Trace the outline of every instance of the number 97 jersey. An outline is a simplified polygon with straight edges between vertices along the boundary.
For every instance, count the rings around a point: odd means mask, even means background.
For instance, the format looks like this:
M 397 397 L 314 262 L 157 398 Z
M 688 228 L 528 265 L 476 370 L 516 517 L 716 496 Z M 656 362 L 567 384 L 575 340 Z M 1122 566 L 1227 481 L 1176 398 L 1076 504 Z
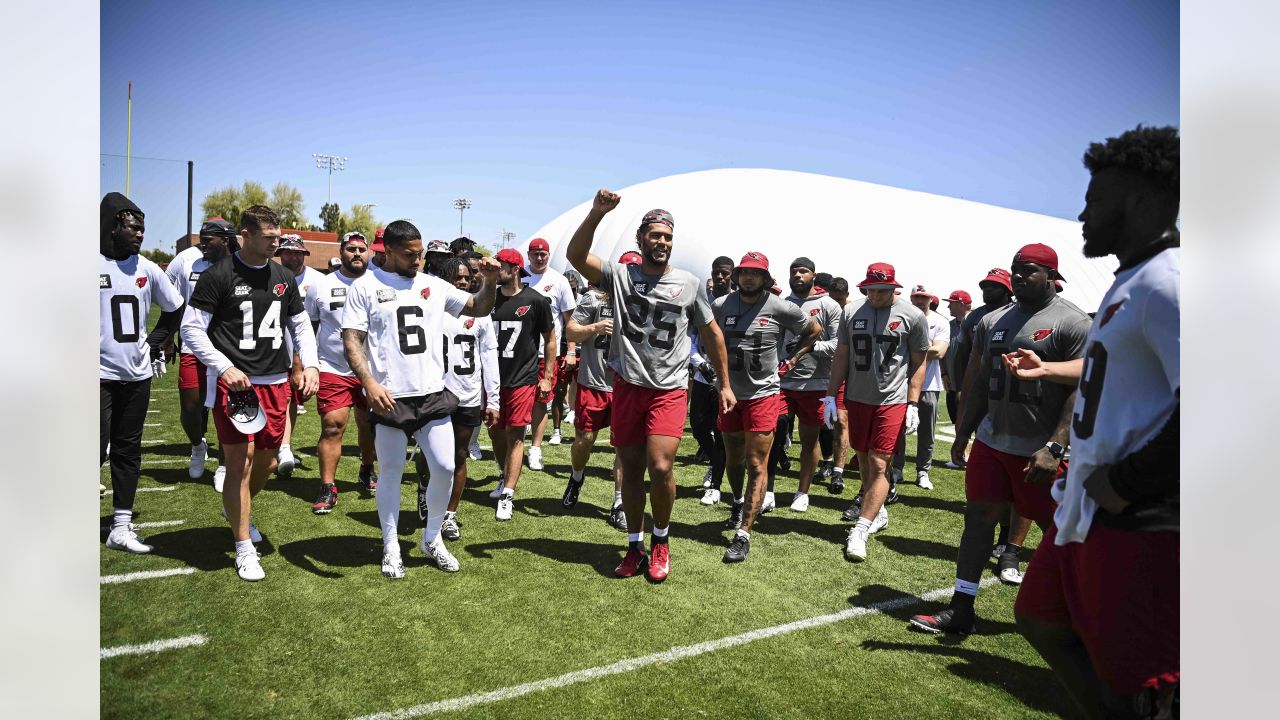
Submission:
M 623 380 L 634 385 L 655 389 L 685 389 L 688 382 L 688 359 L 690 351 L 690 323 L 698 330 L 714 320 L 701 282 L 688 272 L 673 268 L 661 276 L 645 275 L 640 266 L 603 263 L 601 271 L 601 286 L 607 289 L 613 305 L 615 329 L 609 345 L 609 362 Z

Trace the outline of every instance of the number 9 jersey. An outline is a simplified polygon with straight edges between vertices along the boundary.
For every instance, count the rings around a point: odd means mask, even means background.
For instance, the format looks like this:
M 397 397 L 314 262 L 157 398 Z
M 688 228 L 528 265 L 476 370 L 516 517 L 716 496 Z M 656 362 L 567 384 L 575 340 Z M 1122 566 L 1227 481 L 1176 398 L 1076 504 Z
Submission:
M 291 369 L 292 357 L 284 342 L 285 326 L 288 319 L 304 312 L 304 305 L 292 273 L 277 262 L 268 261 L 264 266 L 256 267 L 244 263 L 235 253 L 214 264 L 201 274 L 189 301 L 190 308 L 210 313 L 208 335 L 214 349 L 224 354 L 234 367 L 253 379 L 285 374 Z
M 613 303 L 615 329 L 609 345 L 609 363 L 624 381 L 638 386 L 662 390 L 687 388 L 690 347 L 690 322 L 698 330 L 714 321 L 711 308 L 703 290 L 703 283 L 686 271 L 670 267 L 666 274 L 659 276 L 645 275 L 639 265 L 602 263 L 600 285 L 608 291 Z

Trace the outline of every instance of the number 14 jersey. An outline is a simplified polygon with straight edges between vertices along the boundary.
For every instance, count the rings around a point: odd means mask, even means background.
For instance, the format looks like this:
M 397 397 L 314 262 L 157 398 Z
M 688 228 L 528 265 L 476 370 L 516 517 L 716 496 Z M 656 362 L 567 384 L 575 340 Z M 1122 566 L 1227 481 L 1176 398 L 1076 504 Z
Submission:
M 601 269 L 601 286 L 607 290 L 612 300 L 615 328 L 609 346 L 609 363 L 624 381 L 638 386 L 661 390 L 686 388 L 688 383 L 688 360 L 690 353 L 690 324 L 698 330 L 714 320 L 701 282 L 688 272 L 673 268 L 661 276 L 646 275 L 639 266 L 604 262 Z

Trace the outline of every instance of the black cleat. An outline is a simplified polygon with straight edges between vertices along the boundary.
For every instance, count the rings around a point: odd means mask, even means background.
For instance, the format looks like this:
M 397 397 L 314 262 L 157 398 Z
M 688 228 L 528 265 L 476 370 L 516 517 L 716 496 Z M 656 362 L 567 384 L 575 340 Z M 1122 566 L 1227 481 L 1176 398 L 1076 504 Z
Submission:
M 735 563 L 744 561 L 749 553 L 750 543 L 749 538 L 739 534 L 735 534 L 735 537 L 731 540 L 730 544 L 723 557 L 724 563 Z
M 944 632 L 968 635 L 975 632 L 975 625 L 974 620 L 971 616 L 966 623 L 956 617 L 956 611 L 952 608 L 947 608 L 934 615 L 914 615 L 909 622 L 911 627 L 930 633 L 940 633 Z
M 1002 545 L 1003 550 L 998 560 L 996 573 L 1001 583 L 1014 586 L 1021 585 L 1023 576 L 1020 570 L 1020 560 L 1019 547 L 1011 544 Z
M 373 468 L 372 464 L 368 465 L 362 465 L 359 473 L 358 482 L 361 489 L 371 493 L 376 492 L 378 485 L 378 477 Z
M 726 523 L 726 527 L 732 529 L 740 529 L 744 520 L 744 515 L 745 501 L 741 503 L 733 503 L 731 509 L 731 513 L 729 518 Z
M 832 472 L 831 476 L 830 476 L 829 489 L 832 494 L 841 494 L 845 488 L 845 484 L 843 475 Z
M 896 484 L 891 484 L 887 495 L 884 504 L 887 505 L 893 504 L 897 502 L 899 498 L 898 492 Z
M 562 499 L 562 504 L 565 509 L 572 509 L 577 503 L 579 498 L 579 494 L 584 482 L 583 480 L 575 480 L 571 477 L 563 494 Z
M 856 521 L 859 517 L 861 513 L 861 507 L 863 498 L 862 493 L 858 493 L 854 500 L 852 505 L 842 513 L 842 520 L 847 521 Z
M 319 495 L 313 504 L 312 509 L 314 514 L 329 514 L 337 504 L 338 498 L 338 493 L 335 484 L 330 483 L 323 484 Z
M 607 521 L 609 525 L 622 532 L 627 532 L 627 525 L 625 512 L 622 505 L 618 505 L 612 509 Z

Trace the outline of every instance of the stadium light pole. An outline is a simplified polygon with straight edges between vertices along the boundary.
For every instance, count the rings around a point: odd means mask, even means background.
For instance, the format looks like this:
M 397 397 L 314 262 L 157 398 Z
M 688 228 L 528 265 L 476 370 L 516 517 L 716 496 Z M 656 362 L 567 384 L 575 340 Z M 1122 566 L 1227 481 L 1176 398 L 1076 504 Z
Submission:
M 506 248 L 509 243 L 515 239 L 515 233 L 504 229 L 501 235 L 502 241 L 502 247 Z
M 340 171 L 345 170 L 345 165 L 348 159 L 347 157 L 343 156 L 320 154 L 313 153 L 312 155 L 315 160 L 317 169 L 327 170 L 328 174 L 328 204 L 332 204 L 332 175 L 335 170 Z
M 465 211 L 473 206 L 467 198 L 459 198 L 454 200 L 452 204 L 454 208 L 458 209 L 460 213 L 460 225 L 459 236 L 463 236 L 463 219 Z

